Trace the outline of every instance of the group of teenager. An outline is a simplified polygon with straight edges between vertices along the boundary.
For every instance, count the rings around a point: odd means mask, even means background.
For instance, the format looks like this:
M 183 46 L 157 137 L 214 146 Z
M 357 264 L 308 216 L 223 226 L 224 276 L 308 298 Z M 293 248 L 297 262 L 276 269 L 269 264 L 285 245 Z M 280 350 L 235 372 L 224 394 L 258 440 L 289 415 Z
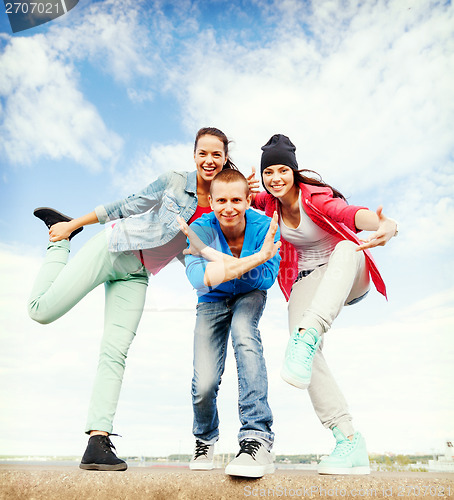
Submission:
M 262 147 L 261 178 L 265 191 L 260 192 L 254 171 L 247 179 L 236 167 L 229 156 L 229 139 L 217 128 L 203 128 L 197 132 L 194 147 L 195 172 L 169 171 L 137 193 L 116 202 L 96 207 L 92 213 L 73 219 L 51 208 L 38 208 L 33 212 L 49 228 L 49 241 L 44 263 L 37 276 L 29 302 L 29 315 L 37 322 L 47 324 L 61 317 L 94 288 L 105 283 L 105 318 L 97 371 L 89 407 L 85 431 L 90 437 L 79 467 L 89 470 L 127 470 L 127 464 L 116 455 L 111 436 L 129 347 L 135 335 L 143 311 L 149 275 L 157 273 L 176 257 L 184 262 L 188 279 L 197 292 L 192 385 L 194 452 L 190 464 L 191 470 L 209 470 L 214 468 L 214 446 L 219 437 L 217 395 L 224 370 L 229 336 L 232 340 L 238 376 L 239 452 L 224 470 L 231 476 L 260 477 L 275 470 L 271 451 L 274 439 L 272 413 L 268 403 L 268 379 L 258 324 L 264 310 L 268 290 L 277 279 L 288 305 L 290 335 L 281 372 L 282 379 L 295 387 L 308 390 L 314 409 L 322 424 L 333 432 L 336 443 L 333 453 L 321 459 L 317 471 L 322 474 L 368 474 L 370 470 L 365 440 L 354 428 L 347 404 L 322 354 L 324 336 L 343 307 L 361 301 L 368 293 L 370 279 L 379 292 L 386 296 L 385 286 L 368 248 L 386 244 L 397 232 L 397 223 L 383 214 L 381 206 L 375 213 L 365 207 L 349 205 L 340 192 L 326 184 L 316 172 L 299 168 L 294 145 L 287 136 L 276 134 Z M 100 222 L 106 228 L 92 238 L 69 261 L 70 241 L 86 225 Z M 358 240 L 356 232 L 374 231 L 367 240 Z

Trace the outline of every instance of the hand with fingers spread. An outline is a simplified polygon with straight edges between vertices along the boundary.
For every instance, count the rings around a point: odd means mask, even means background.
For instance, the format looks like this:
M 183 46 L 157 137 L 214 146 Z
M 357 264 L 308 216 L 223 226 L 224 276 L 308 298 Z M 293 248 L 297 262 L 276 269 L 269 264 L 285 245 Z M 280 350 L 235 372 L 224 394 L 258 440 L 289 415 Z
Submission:
M 251 175 L 247 177 L 248 184 L 250 193 L 255 194 L 259 193 L 260 191 L 260 185 L 259 180 L 255 178 L 255 175 L 256 171 L 254 165 L 251 170 L 252 171 Z
M 188 225 L 185 220 L 181 217 L 177 217 L 178 222 L 181 230 L 186 236 L 189 240 L 190 244 L 189 247 L 183 250 L 183 254 L 188 255 L 201 255 L 203 251 L 207 246 Z
M 279 226 L 278 221 L 278 216 L 277 212 L 274 212 L 267 234 L 265 238 L 261 249 L 259 253 L 263 256 L 265 262 L 266 261 L 273 257 L 281 246 L 281 241 L 274 242 L 274 239 Z
M 367 239 L 359 239 L 363 243 L 357 247 L 357 251 L 360 251 L 378 246 L 384 246 L 391 238 L 397 234 L 397 224 L 395 220 L 386 217 L 383 213 L 383 207 L 379 206 L 377 209 L 376 214 L 378 218 L 378 227 L 376 231 Z

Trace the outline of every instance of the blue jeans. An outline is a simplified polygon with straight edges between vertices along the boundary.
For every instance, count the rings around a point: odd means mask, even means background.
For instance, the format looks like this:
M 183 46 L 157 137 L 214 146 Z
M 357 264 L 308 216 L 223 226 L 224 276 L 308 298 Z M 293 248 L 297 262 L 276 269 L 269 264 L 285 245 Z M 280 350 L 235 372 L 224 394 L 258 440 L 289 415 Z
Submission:
M 260 334 L 257 326 L 266 303 L 266 291 L 254 290 L 247 293 L 237 295 L 230 299 L 214 302 L 202 302 L 197 304 L 197 315 L 194 336 L 194 374 L 192 384 L 192 394 L 194 418 L 193 433 L 196 438 L 208 443 L 213 443 L 219 439 L 219 422 L 216 398 L 224 370 L 229 332 L 231 333 L 237 368 L 239 391 L 238 409 L 241 426 L 238 436 L 239 441 L 247 437 L 258 438 L 270 448 L 275 437 L 271 430 L 272 414 L 267 401 L 268 386 L 267 375 Z

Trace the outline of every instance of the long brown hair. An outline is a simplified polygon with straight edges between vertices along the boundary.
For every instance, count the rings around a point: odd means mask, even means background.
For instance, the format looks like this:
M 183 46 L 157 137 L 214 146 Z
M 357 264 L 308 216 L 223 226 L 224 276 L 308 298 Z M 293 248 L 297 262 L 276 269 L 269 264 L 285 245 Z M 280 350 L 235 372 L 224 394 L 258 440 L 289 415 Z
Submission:
M 341 192 L 329 185 L 324 182 L 320 174 L 312 170 L 307 169 L 303 169 L 299 170 L 293 170 L 294 178 L 294 182 L 296 186 L 300 183 L 303 183 L 315 186 L 326 187 L 330 188 L 333 192 L 333 196 L 336 198 L 340 198 L 347 201 L 343 194 Z M 311 174 L 310 176 L 304 175 L 303 172 Z
M 229 154 L 229 146 L 230 142 L 226 135 L 220 130 L 216 128 L 212 127 L 204 127 L 199 130 L 196 135 L 194 146 L 194 153 L 196 152 L 198 140 L 203 136 L 207 135 L 211 135 L 216 137 L 222 141 L 224 146 L 224 152 L 227 159 L 226 163 L 224 164 L 223 169 L 231 168 L 237 170 L 239 169 L 236 166 L 231 160 Z

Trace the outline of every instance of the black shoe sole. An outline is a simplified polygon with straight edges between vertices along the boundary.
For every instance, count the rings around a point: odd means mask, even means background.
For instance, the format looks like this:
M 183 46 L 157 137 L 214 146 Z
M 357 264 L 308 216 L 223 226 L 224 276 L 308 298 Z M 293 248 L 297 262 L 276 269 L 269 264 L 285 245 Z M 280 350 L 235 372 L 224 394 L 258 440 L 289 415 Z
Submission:
M 49 229 L 55 224 L 59 222 L 68 222 L 74 219 L 68 216 L 67 216 L 56 210 L 49 207 L 39 207 L 34 210 L 33 214 L 38 218 L 44 222 Z M 74 231 L 70 234 L 69 239 L 70 240 L 76 235 L 82 231 L 84 227 L 80 227 Z M 46 221 L 46 217 L 48 220 L 48 216 L 50 216 L 56 221 L 49 225 Z
M 88 464 L 80 463 L 79 468 L 86 470 L 107 471 L 123 471 L 127 470 L 128 467 L 126 463 L 114 464 Z

